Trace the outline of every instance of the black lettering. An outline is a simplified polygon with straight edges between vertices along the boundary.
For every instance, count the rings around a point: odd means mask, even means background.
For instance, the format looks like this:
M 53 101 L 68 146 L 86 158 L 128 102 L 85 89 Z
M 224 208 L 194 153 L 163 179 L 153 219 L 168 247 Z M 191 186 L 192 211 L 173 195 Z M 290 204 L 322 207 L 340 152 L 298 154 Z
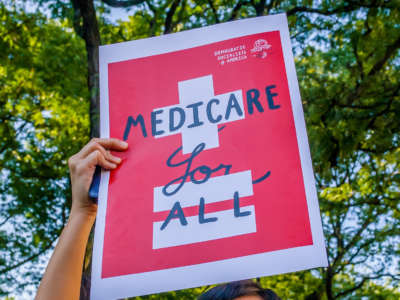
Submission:
M 130 132 L 130 129 L 132 125 L 136 127 L 139 123 L 140 123 L 142 131 L 143 137 L 147 137 L 147 134 L 143 117 L 140 113 L 135 120 L 132 116 L 130 116 L 128 117 L 126 125 L 124 132 L 123 139 L 125 141 L 127 140 Z
M 271 90 L 276 87 L 275 85 L 271 85 L 266 87 L 266 92 L 267 98 L 269 109 L 273 110 L 276 109 L 280 108 L 280 107 L 279 103 L 278 105 L 274 104 L 273 96 L 274 97 L 278 96 L 278 94 L 276 93 L 272 93 Z
M 247 216 L 251 214 L 251 211 L 247 211 L 241 212 L 240 210 L 239 193 L 236 191 L 234 194 L 234 215 L 236 218 L 241 217 Z
M 259 112 L 264 112 L 264 110 L 261 104 L 258 99 L 259 99 L 260 94 L 258 90 L 256 89 L 251 89 L 246 92 L 247 104 L 249 114 L 253 114 L 254 110 L 253 104 L 254 104 Z
M 188 224 L 183 212 L 183 211 L 179 202 L 175 202 L 175 203 L 168 216 L 160 228 L 160 230 L 164 230 L 165 228 L 169 223 L 172 219 L 179 218 L 180 222 L 182 226 L 186 226 Z
M 203 197 L 200 198 L 199 211 L 199 223 L 202 224 L 210 222 L 214 222 L 218 220 L 218 218 L 216 217 L 205 218 L 204 216 L 205 206 L 205 201 Z
M 193 112 L 193 123 L 189 125 L 188 124 L 188 128 L 191 128 L 200 126 L 204 124 L 204 122 L 200 122 L 199 120 L 199 116 L 198 107 L 202 105 L 204 103 L 202 102 L 198 102 L 185 106 L 188 108 L 192 108 Z
M 168 167 L 175 167 L 182 166 L 186 165 L 185 172 L 182 176 L 177 177 L 165 185 L 162 190 L 163 194 L 167 196 L 171 196 L 177 193 L 183 186 L 188 179 L 195 184 L 201 184 L 206 182 L 210 178 L 212 174 L 221 170 L 224 170 L 224 175 L 228 175 L 232 166 L 228 165 L 221 164 L 217 167 L 213 169 L 209 167 L 204 165 L 200 166 L 193 170 L 191 168 L 193 161 L 205 148 L 205 143 L 199 143 L 192 152 L 190 157 L 180 162 L 173 162 L 173 160 L 178 154 L 182 149 L 182 147 L 180 147 L 168 158 L 166 163 Z M 204 174 L 204 178 L 199 180 L 195 179 L 196 172 Z
M 259 178 L 252 181 L 253 184 L 255 184 L 259 183 L 263 181 L 269 177 L 271 173 L 270 171 L 267 171 L 264 175 Z
M 217 123 L 221 121 L 222 117 L 222 115 L 219 115 L 215 118 L 213 118 L 211 111 L 211 105 L 214 103 L 218 105 L 221 102 L 217 99 L 212 99 L 208 102 L 207 107 L 207 109 L 206 109 L 208 120 L 212 123 Z
M 185 121 L 185 113 L 183 109 L 179 107 L 174 107 L 170 109 L 169 114 L 169 130 L 172 131 L 170 132 L 175 131 L 182 127 Z M 174 125 L 175 121 L 175 112 L 178 112 L 180 116 L 180 119 L 177 125 Z
M 225 120 L 228 120 L 231 112 L 232 107 L 233 108 L 235 108 L 238 115 L 238 116 L 242 116 L 243 114 L 243 112 L 234 94 L 232 93 L 229 98 L 229 99 L 225 116 Z
M 157 124 L 163 123 L 162 122 L 162 120 L 158 119 L 157 120 L 157 115 L 163 112 L 163 110 L 161 109 L 159 110 L 153 111 L 151 112 L 151 116 L 152 134 L 153 136 L 160 135 L 164 133 L 164 130 L 157 131 L 157 127 L 156 129 Z

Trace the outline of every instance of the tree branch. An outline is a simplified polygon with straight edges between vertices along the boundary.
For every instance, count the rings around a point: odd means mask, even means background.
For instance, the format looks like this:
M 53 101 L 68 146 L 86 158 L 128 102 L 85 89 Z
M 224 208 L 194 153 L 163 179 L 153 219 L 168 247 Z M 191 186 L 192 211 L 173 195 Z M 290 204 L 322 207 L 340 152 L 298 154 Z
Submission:
M 398 280 L 400 279 L 398 276 L 388 273 L 383 273 L 375 276 L 371 276 L 363 277 L 363 278 L 358 284 L 351 288 L 347 290 L 345 290 L 335 295 L 335 298 L 339 298 L 340 299 L 344 296 L 349 294 L 358 289 L 362 287 L 362 286 L 366 281 L 371 280 L 378 279 L 384 277 L 388 277 Z
M 110 6 L 115 7 L 121 7 L 125 8 L 143 3 L 146 0 L 124 0 L 126 1 L 120 0 L 101 0 L 101 1 Z
M 345 247 L 338 254 L 334 260 L 332 264 L 332 268 L 334 268 L 343 257 L 348 250 L 352 247 L 360 240 L 362 232 L 369 226 L 374 218 L 373 217 L 371 218 L 367 218 L 356 233 L 353 236 L 353 237 Z
M 152 1 L 145 0 L 144 1 L 152 12 L 153 12 L 154 17 L 156 13 L 157 8 L 156 10 L 156 7 L 150 2 Z
M 339 298 L 339 299 L 344 296 L 349 294 L 362 287 L 366 281 L 370 279 L 369 277 L 364 277 L 358 284 L 351 288 L 343 291 L 335 295 L 334 298 Z
M 213 13 L 215 23 L 217 24 L 220 23 L 219 17 L 216 9 L 214 5 L 213 0 L 208 0 L 208 3 Z
M 231 21 L 236 19 L 240 9 L 245 5 L 250 4 L 250 2 L 249 1 L 245 1 L 239 0 L 239 1 L 235 6 L 232 11 L 230 18 L 229 17 L 228 21 Z
M 13 215 L 10 215 L 4 219 L 0 224 L 0 227 L 4 225 L 9 219 L 13 217 Z
M 51 241 L 50 241 L 48 245 L 40 251 L 37 253 L 11 266 L 0 269 L 0 273 L 2 273 L 4 274 L 25 264 L 26 263 L 38 257 L 43 254 L 52 247 L 52 246 L 54 242 L 58 237 L 56 237 Z
M 182 0 L 174 0 L 171 5 L 170 9 L 168 11 L 166 16 L 164 30 L 164 34 L 168 34 L 168 33 L 172 32 L 173 27 L 173 23 L 172 20 L 175 13 L 181 1 Z
M 77 35 L 83 38 L 83 28 L 81 24 L 81 17 L 82 19 L 81 11 L 80 9 L 78 0 L 74 0 L 70 1 L 72 2 L 74 12 L 73 17 L 73 27 Z
M 337 104 L 336 102 L 336 106 L 343 108 L 355 109 L 364 110 L 373 110 L 377 108 L 387 104 L 387 103 L 378 102 L 373 104 L 367 105 L 361 105 L 349 104 L 351 105 L 343 104 L 338 102 Z
M 175 22 L 174 21 L 172 26 L 173 28 L 177 26 L 183 18 L 185 12 L 185 8 L 187 3 L 187 0 L 183 0 L 181 3 L 181 10 L 179 12 Z
M 324 10 L 316 8 L 301 6 L 295 7 L 287 11 L 286 14 L 289 16 L 293 15 L 297 13 L 305 12 L 310 13 L 315 13 L 327 16 L 345 12 L 349 12 L 354 11 L 361 8 L 395 8 L 395 6 L 390 4 L 389 0 L 383 4 L 371 3 L 366 3 L 362 1 L 349 1 L 344 5 L 331 10 Z
M 261 0 L 257 3 L 256 4 L 254 0 L 252 0 L 251 3 L 255 10 L 257 16 L 261 16 L 264 15 L 264 11 L 266 2 L 266 0 Z M 271 0 L 269 4 L 269 6 L 273 6 L 272 5 L 274 1 L 272 0 Z
M 384 56 L 376 63 L 374 65 L 370 71 L 369 70 L 368 76 L 372 76 L 376 74 L 384 65 L 389 59 L 400 47 L 400 35 L 395 42 L 387 47 Z
M 331 10 L 323 10 L 315 8 L 306 7 L 300 6 L 290 9 L 285 13 L 289 16 L 293 15 L 297 13 L 305 12 L 310 13 L 315 13 L 323 15 L 328 16 L 343 12 L 347 12 L 358 9 L 360 7 L 347 6 L 339 7 L 335 9 Z

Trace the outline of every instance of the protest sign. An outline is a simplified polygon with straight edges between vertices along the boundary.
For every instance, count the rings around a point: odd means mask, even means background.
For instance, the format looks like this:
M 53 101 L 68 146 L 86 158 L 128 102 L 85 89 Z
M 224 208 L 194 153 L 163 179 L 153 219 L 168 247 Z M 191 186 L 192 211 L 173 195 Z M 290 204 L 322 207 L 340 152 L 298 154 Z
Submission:
M 164 36 L 100 47 L 101 137 L 114 137 L 129 141 L 129 150 L 120 154 L 124 160 L 119 169 L 101 174 L 98 217 L 96 221 L 91 294 L 93 299 L 113 299 L 295 271 L 327 265 L 321 222 L 301 102 L 285 14 L 231 22 Z

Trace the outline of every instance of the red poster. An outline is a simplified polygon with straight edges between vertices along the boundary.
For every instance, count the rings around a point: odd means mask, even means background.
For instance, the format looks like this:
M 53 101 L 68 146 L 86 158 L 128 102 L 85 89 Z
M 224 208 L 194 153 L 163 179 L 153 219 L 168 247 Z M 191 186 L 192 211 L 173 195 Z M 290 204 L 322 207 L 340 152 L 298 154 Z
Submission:
M 96 299 L 106 299 L 139 295 L 226 281 L 280 273 L 327 265 L 319 213 L 300 98 L 287 29 L 285 15 L 277 15 L 229 23 L 151 39 L 106 46 L 101 49 L 101 116 L 102 136 L 123 139 L 129 143 L 129 150 L 121 154 L 124 162 L 117 170 L 102 174 L 94 251 L 92 297 Z

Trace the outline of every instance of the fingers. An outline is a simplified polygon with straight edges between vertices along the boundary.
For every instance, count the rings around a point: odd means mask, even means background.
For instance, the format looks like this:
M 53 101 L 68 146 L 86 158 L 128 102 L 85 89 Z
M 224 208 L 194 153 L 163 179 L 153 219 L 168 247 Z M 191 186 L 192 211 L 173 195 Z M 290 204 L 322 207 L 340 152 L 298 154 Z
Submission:
M 73 156 L 69 159 L 68 163 L 72 174 L 79 174 L 81 175 L 85 173 L 90 174 L 91 177 L 94 172 L 95 167 L 98 165 L 105 169 L 110 170 L 115 169 L 120 162 L 114 162 L 106 159 L 106 158 L 100 150 L 95 150 L 90 153 L 86 158 L 81 158 L 77 156 Z
M 121 161 L 122 160 L 118 157 L 113 155 L 102 146 L 101 144 L 97 143 L 91 143 L 87 150 L 88 152 L 88 154 L 86 156 L 84 152 L 82 155 L 82 159 L 83 158 L 87 156 L 92 153 L 92 152 L 97 151 L 101 152 L 102 156 L 106 159 L 114 163 L 120 163 Z
M 98 150 L 96 150 L 91 153 L 84 159 L 82 161 L 82 165 L 83 165 L 89 168 L 92 168 L 98 165 L 105 169 L 112 170 L 110 169 L 114 169 L 117 167 L 117 163 L 114 163 L 106 159 L 103 154 Z
M 86 146 L 85 145 L 82 149 L 77 155 L 78 156 L 82 158 L 86 157 L 87 156 L 91 153 L 96 150 L 100 151 L 106 158 L 114 162 L 115 163 L 119 163 L 121 159 L 115 156 L 114 156 L 107 151 L 105 150 L 111 150 L 122 151 L 127 149 L 129 145 L 125 142 L 114 138 L 108 139 L 93 138 Z
M 110 139 L 93 139 L 107 149 L 111 150 L 122 151 L 127 149 L 128 147 L 128 143 L 124 141 L 118 139 L 112 138 L 108 138 Z
M 117 139 L 102 139 L 94 138 L 86 145 L 82 149 L 82 150 L 70 158 L 68 162 L 71 171 L 73 171 L 79 166 L 80 171 L 87 168 L 87 167 L 92 168 L 97 164 L 104 168 L 109 170 L 114 169 L 121 163 L 121 158 L 118 157 L 111 154 L 109 151 L 110 150 L 122 151 L 127 149 L 128 145 L 127 143 Z

